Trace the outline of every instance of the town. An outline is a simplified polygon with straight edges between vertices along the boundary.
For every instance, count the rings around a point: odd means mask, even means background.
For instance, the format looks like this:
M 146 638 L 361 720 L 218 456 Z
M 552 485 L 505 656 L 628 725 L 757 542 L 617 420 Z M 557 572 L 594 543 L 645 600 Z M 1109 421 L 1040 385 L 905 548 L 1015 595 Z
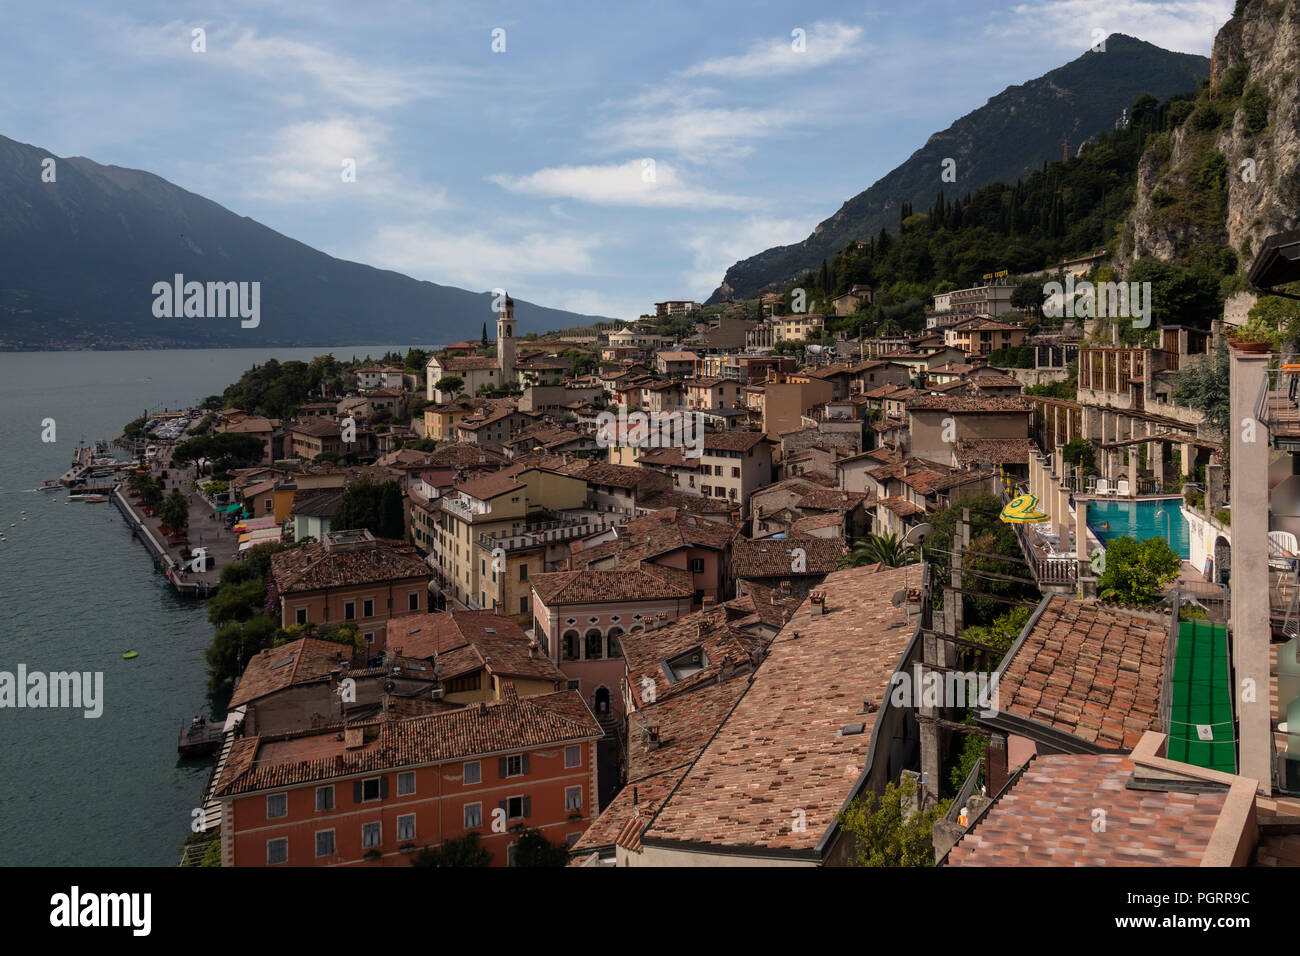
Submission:
M 1253 291 L 1235 294 L 1208 330 L 1163 323 L 1133 343 L 1117 318 L 1061 306 L 1059 278 L 1084 279 L 1108 267 L 1102 251 L 1038 276 L 989 275 L 977 286 L 935 294 L 918 332 L 848 338 L 831 331 L 874 299 L 864 283 L 791 314 L 802 288 L 708 308 L 692 301 L 659 301 L 640 321 L 518 337 L 511 298 L 500 300 L 494 336 L 362 363 L 268 363 L 201 407 L 130 423 L 126 435 L 140 463 L 112 496 L 177 590 L 208 598 L 218 631 L 208 657 L 214 685 L 230 686 L 229 709 L 182 726 L 177 749 L 216 761 L 182 863 L 225 866 L 450 865 L 609 867 L 703 865 L 1293 865 L 1300 787 L 1286 720 L 1300 700 L 1300 551 L 1288 460 L 1300 451 L 1295 367 L 1278 362 L 1248 314 L 1273 289 L 1297 280 L 1295 234 L 1271 238 L 1251 269 Z M 1218 374 L 1231 406 L 1216 413 L 1188 382 Z M 1018 818 L 1046 806 L 1068 808 L 1026 832 Z M 887 844 L 873 838 L 885 818 L 899 831 Z M 1025 308 L 1024 283 L 1046 298 Z M 294 378 L 300 398 L 277 391 Z

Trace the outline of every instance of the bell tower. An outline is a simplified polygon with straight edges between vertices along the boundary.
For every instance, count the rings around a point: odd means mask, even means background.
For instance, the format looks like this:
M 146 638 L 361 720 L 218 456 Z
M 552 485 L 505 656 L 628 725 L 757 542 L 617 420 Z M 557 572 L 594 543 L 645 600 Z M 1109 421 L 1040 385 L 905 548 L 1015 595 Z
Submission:
M 514 305 L 512 299 L 506 294 L 500 307 L 497 326 L 497 356 L 502 378 L 501 383 L 503 385 L 514 380 L 516 375 L 515 368 L 516 355 Z

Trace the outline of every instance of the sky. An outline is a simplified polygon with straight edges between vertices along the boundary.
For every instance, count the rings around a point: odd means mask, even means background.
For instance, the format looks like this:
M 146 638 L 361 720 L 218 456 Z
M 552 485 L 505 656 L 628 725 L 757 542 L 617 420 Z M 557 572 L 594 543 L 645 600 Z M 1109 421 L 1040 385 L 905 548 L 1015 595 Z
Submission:
M 1234 0 L 944 0 L 895 3 L 743 2 L 352 2 L 251 0 L 0 4 L 0 134 L 50 151 L 148 171 L 329 254 L 476 291 L 498 288 L 545 306 L 633 319 L 663 299 L 706 299 L 731 263 L 772 246 L 795 242 L 948 125 L 1010 85 L 1030 80 L 1084 53 L 1099 35 L 1125 33 L 1173 50 L 1208 56 L 1214 31 L 1230 16 Z

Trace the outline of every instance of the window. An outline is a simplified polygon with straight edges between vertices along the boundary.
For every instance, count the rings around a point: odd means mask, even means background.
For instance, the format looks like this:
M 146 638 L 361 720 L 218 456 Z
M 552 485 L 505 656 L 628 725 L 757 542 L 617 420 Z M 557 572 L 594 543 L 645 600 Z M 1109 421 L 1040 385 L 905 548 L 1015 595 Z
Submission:
M 482 805 L 480 801 L 475 803 L 465 804 L 463 810 L 463 827 L 468 830 L 477 828 L 482 826 Z
M 565 760 L 564 765 L 566 769 L 580 767 L 582 761 L 580 745 L 571 745 L 565 747 Z
M 363 823 L 363 848 L 374 848 L 379 846 L 382 840 L 382 835 L 381 822 Z
M 354 782 L 354 795 L 356 802 L 370 802 L 382 799 L 387 797 L 387 777 L 380 777 Z
M 345 620 L 351 620 L 355 619 L 355 606 L 354 602 L 346 602 L 344 605 L 344 616 Z
M 317 858 L 334 855 L 336 851 L 335 844 L 335 832 L 332 828 L 331 830 L 317 831 L 315 835 L 315 854 Z
M 704 559 L 700 558 L 692 558 L 690 564 L 690 568 L 691 572 L 697 574 L 704 573 L 705 567 Z
M 287 862 L 287 838 L 278 838 L 267 841 L 267 861 L 268 865 L 282 864 Z
M 565 791 L 565 811 L 580 811 L 582 807 L 582 787 L 577 786 L 573 787 L 567 787 Z
M 374 637 L 373 632 L 366 632 L 363 636 L 364 641 L 368 643 L 373 643 Z
M 525 754 L 499 758 L 499 777 L 504 778 L 526 775 L 529 771 L 529 755 Z
M 415 772 L 407 772 L 399 773 L 397 779 L 397 792 L 399 796 L 415 794 Z
M 741 476 L 740 467 L 732 467 L 731 472 L 731 476 L 734 478 L 740 478 Z
M 398 840 L 414 840 L 416 832 L 416 818 L 415 814 L 401 815 L 397 819 L 397 836 Z
M 317 787 L 316 792 L 315 807 L 317 812 L 329 811 L 334 809 L 334 789 L 333 785 Z
M 581 680 L 567 680 L 566 689 L 570 691 L 580 691 L 581 687 Z
M 712 487 L 708 485 L 701 485 L 701 491 L 703 496 L 707 497 L 712 495 Z
M 525 564 L 519 564 L 519 580 L 523 581 L 528 579 L 528 566 Z
M 365 599 L 363 602 L 363 609 L 362 613 L 364 618 L 370 618 L 374 616 L 374 603 L 373 599 Z
M 409 593 L 408 598 L 408 610 L 413 611 L 419 611 L 419 593 L 414 591 Z
M 267 819 L 272 819 L 281 818 L 287 816 L 287 794 L 281 793 L 267 796 Z
M 531 801 L 528 796 L 515 796 L 502 801 L 500 805 L 506 812 L 507 820 L 523 819 L 530 815 Z
M 603 658 L 603 636 L 599 629 L 592 629 L 587 632 L 585 643 L 585 659 L 590 660 L 595 660 Z
M 298 608 L 296 611 L 296 623 L 300 625 L 307 623 L 307 619 L 308 613 L 307 608 Z
M 479 761 L 466 762 L 463 766 L 463 784 L 477 784 L 481 782 L 481 765 Z
M 520 613 L 527 613 L 529 609 L 529 598 L 526 596 L 519 599 L 520 603 L 519 609 Z

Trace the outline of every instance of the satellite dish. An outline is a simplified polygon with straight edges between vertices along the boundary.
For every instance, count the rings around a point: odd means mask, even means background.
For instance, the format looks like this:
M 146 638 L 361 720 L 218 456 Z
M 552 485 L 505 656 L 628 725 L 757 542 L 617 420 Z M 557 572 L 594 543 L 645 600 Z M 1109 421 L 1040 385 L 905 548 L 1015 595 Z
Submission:
M 891 604 L 895 607 L 900 607 L 905 603 L 907 595 L 907 589 L 898 589 L 893 594 L 891 598 Z
M 383 686 L 385 693 L 392 693 L 395 689 L 395 682 L 391 680 L 386 680 Z
M 906 533 L 903 540 L 903 544 L 910 546 L 923 544 L 933 531 L 932 525 L 928 523 L 923 523 L 914 527 Z

